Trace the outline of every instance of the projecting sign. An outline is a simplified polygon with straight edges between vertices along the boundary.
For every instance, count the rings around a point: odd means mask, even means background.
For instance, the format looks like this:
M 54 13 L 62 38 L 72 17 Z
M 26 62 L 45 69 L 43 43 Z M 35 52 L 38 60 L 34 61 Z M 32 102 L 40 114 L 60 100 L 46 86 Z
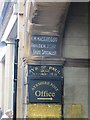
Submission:
M 41 35 L 32 35 L 31 40 L 31 55 L 36 56 L 58 56 L 60 53 L 60 39 L 59 41 L 60 36 L 55 36 Z
M 37 79 L 39 80 L 33 80 L 29 78 L 31 77 L 28 77 L 28 89 L 29 99 L 29 103 L 62 103 L 62 92 L 63 86 L 62 88 L 63 83 L 63 79 L 59 79 L 57 80 L 55 79 L 51 80 L 47 80 L 43 79 L 41 80 Z
M 63 66 L 57 65 L 32 65 L 28 64 L 28 76 L 32 77 L 33 80 L 33 78 L 44 77 L 49 77 L 47 78 L 52 77 L 53 78 L 54 77 L 58 77 L 62 76 L 62 70 Z

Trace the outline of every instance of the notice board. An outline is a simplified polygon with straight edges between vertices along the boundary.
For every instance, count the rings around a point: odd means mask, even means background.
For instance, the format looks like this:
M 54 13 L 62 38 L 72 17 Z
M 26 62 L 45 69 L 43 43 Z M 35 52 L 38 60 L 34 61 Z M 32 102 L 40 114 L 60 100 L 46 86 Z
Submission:
M 55 36 L 41 35 L 32 35 L 31 40 L 31 49 L 30 49 L 32 57 L 33 56 L 48 56 L 46 57 L 50 56 L 48 57 L 53 56 L 59 56 L 61 51 L 60 50 L 61 46 L 60 45 L 61 40 L 60 42 L 60 36 Z

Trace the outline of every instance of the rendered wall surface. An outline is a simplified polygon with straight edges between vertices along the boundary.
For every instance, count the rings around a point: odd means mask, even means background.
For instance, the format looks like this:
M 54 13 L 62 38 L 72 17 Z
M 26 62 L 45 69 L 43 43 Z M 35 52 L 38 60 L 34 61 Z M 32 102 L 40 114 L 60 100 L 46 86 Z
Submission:
M 71 66 L 73 67 L 64 67 L 64 117 L 67 118 L 87 118 L 88 116 L 88 68 L 80 67 L 75 67 Z M 70 10 L 67 19 L 66 23 L 64 40 L 63 45 L 63 57 L 68 58 L 88 58 L 88 17 L 88 7 L 87 3 L 71 3 Z M 61 117 L 60 112 L 60 107 L 59 105 L 51 104 L 28 104 L 28 113 L 27 113 L 29 118 L 53 118 L 59 118 Z
M 87 118 L 88 116 L 88 68 L 80 68 L 76 67 L 78 68 L 72 67 L 65 67 L 64 70 L 64 95 L 65 95 L 64 98 L 64 105 L 65 103 L 64 110 L 65 114 L 63 115 L 67 118 L 68 116 L 69 118 L 72 117 Z M 72 111 L 74 111 L 74 116 L 72 112 Z
M 66 25 L 65 30 L 64 45 L 63 56 L 69 58 L 88 58 L 88 3 L 84 3 L 74 2 L 76 3 L 72 3 L 70 7 L 67 19 L 67 21 Z
M 64 70 L 64 95 L 65 93 L 64 102 L 65 103 L 64 110 L 64 117 L 67 118 L 88 118 L 88 68 L 80 67 L 76 66 L 78 67 L 65 67 Z M 63 56 L 67 58 L 88 58 L 88 3 L 72 3 L 70 9 L 68 16 L 65 30 L 64 45 Z

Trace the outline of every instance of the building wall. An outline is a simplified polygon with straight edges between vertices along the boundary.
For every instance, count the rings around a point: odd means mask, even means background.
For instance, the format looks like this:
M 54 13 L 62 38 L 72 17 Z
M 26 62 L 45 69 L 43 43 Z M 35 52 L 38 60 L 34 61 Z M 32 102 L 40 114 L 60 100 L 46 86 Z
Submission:
M 67 19 L 66 23 L 65 32 L 63 43 L 63 57 L 66 58 L 88 58 L 88 35 L 88 31 L 87 8 L 88 8 L 86 3 L 72 3 L 70 9 Z M 64 111 L 64 116 L 65 118 L 76 117 L 82 117 L 87 118 L 88 114 L 87 115 L 88 111 L 88 97 L 87 99 L 88 93 L 88 68 L 82 67 L 73 67 L 73 64 L 72 67 L 64 67 L 64 96 L 64 104 L 65 102 Z M 36 107 L 35 103 L 33 106 L 29 104 L 27 110 L 27 96 L 23 96 L 23 87 L 22 85 L 26 84 L 27 83 L 22 83 L 23 81 L 23 71 L 22 72 L 23 58 L 25 57 L 23 51 L 27 54 L 27 49 L 24 48 L 27 47 L 28 49 L 27 45 L 30 47 L 29 44 L 30 41 L 27 40 L 24 35 L 29 34 L 28 31 L 29 31 L 28 22 L 28 18 L 29 17 L 25 18 L 27 23 L 25 23 L 24 24 L 23 17 L 23 8 L 25 4 L 21 3 L 19 7 L 20 7 L 20 10 L 18 14 L 18 36 L 20 40 L 19 43 L 19 56 L 18 75 L 18 89 L 17 108 L 17 115 L 19 118 L 23 116 L 25 110 L 25 118 L 28 110 L 28 117 L 40 117 L 39 115 L 39 114 L 43 108 L 44 112 L 40 115 L 42 115 L 41 117 L 46 117 L 44 118 L 51 117 L 55 117 L 59 118 L 60 116 L 60 105 L 52 104 L 54 105 L 50 104 L 44 105 L 46 104 L 41 105 L 39 103 Z M 13 58 L 11 58 L 12 55 L 11 48 L 7 49 L 10 50 L 8 53 L 5 63 L 6 67 L 5 68 L 5 80 L 9 80 L 5 82 L 6 89 L 5 87 L 4 93 L 6 94 L 3 102 L 3 107 L 4 111 L 10 106 L 11 108 L 10 99 L 9 95 L 11 95 L 12 81 L 11 77 L 12 71 L 12 62 Z M 25 29 L 26 30 L 25 33 L 24 33 L 25 24 L 27 24 L 27 29 Z M 30 7 L 31 6 L 27 4 L 26 8 Z M 0 77 L 3 81 L 3 77 L 1 75 Z M 27 88 L 25 89 L 24 87 L 24 89 L 27 93 Z M 22 97 L 25 97 L 25 103 L 23 100 L 24 98 Z M 7 89 L 9 94 L 8 96 L 7 91 Z M 8 101 L 6 100 L 8 97 Z M 26 12 L 29 10 L 27 8 L 27 11 Z M 32 31 L 30 31 L 31 34 Z M 24 77 L 28 77 L 26 76 L 24 76 Z M 31 28 L 29 29 L 32 30 Z M 8 88 L 7 86 L 8 83 Z M 30 112 L 33 111 L 32 113 Z M 24 106 L 25 104 L 25 108 Z M 36 111 L 36 115 L 35 113 Z
M 65 30 L 64 42 L 63 55 L 66 58 L 78 58 L 87 59 L 88 57 L 88 3 L 72 3 L 70 7 L 70 8 L 67 19 Z M 67 118 L 68 117 L 76 117 L 87 118 L 88 116 L 88 68 L 82 67 L 83 66 L 79 67 L 77 64 L 76 67 L 73 67 L 73 64 L 72 67 L 64 67 L 64 95 L 65 93 L 64 102 L 65 103 L 64 110 L 65 114 L 63 115 Z M 79 112 L 76 111 L 80 110 L 79 111 Z M 73 112 L 74 109 L 74 114 Z
M 66 25 L 65 30 L 64 45 L 63 56 L 69 58 L 88 58 L 88 3 L 80 3 L 76 2 L 78 3 L 72 3 L 70 8 L 68 16 Z
M 66 22 L 65 31 L 63 42 L 63 51 L 62 51 L 64 59 L 65 58 L 69 58 L 74 60 L 76 59 L 80 59 L 85 60 L 83 59 L 88 59 L 88 18 L 87 20 L 88 14 L 88 7 L 87 3 L 71 3 L 67 18 Z M 88 116 L 88 68 L 83 65 L 83 66 L 81 65 L 81 66 L 76 63 L 75 68 L 73 64 L 70 66 L 64 66 L 64 117 L 67 118 L 87 118 Z M 25 97 L 25 108 L 24 106 L 25 112 L 25 117 L 26 115 L 29 117 L 37 117 L 37 118 L 41 116 L 41 117 L 48 118 L 46 117 L 52 117 L 53 114 L 56 118 L 60 117 L 60 108 L 59 104 L 57 108 L 57 106 L 53 104 L 48 105 L 42 104 L 44 105 L 36 104 L 28 104 L 27 106 L 27 87 L 25 92 L 26 92 L 24 97 Z M 27 20 L 29 19 L 27 13 L 26 16 L 26 22 L 25 35 L 26 37 L 24 42 L 27 43 L 25 47 L 28 48 L 24 50 L 26 56 L 28 49 L 30 50 L 30 44 L 28 44 L 30 39 L 28 37 L 32 31 L 32 25 L 28 27 L 31 23 L 28 24 L 29 21 Z M 51 116 L 50 115 L 50 114 L 48 115 L 46 111 L 50 110 L 52 110 L 54 107 L 54 111 L 53 112 L 51 111 Z M 28 13 L 28 9 L 30 10 L 30 5 L 26 4 L 28 8 L 25 12 Z M 25 75 L 25 80 L 27 79 L 27 74 L 26 76 L 27 71 L 27 69 Z M 27 60 L 25 64 L 28 64 Z M 41 109 L 43 109 L 42 113 L 41 110 Z M 27 86 L 26 82 L 26 80 L 25 83 Z M 29 48 L 27 47 L 28 45 L 29 47 Z M 30 29 L 30 33 L 29 32 Z M 81 64 L 81 62 L 79 63 Z M 52 109 L 50 109 L 51 107 Z M 44 114 L 43 112 L 44 110 Z M 38 34 L 38 31 L 37 32 Z M 27 107 L 28 106 L 28 109 Z

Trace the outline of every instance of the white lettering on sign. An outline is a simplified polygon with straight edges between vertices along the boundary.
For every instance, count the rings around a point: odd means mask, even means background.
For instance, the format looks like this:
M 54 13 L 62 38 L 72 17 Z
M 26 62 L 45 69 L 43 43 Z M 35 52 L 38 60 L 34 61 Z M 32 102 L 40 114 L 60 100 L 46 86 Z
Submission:
M 56 55 L 56 51 L 48 51 L 42 50 L 42 55 Z
M 45 56 L 52 55 L 56 55 L 57 53 L 58 52 L 51 50 L 53 51 L 41 50 L 37 50 L 33 49 L 33 55 L 37 55 L 35 56 L 40 55 L 47 55 Z
M 37 43 L 33 43 L 30 45 L 34 48 L 49 48 L 47 49 L 51 48 L 49 49 L 55 49 L 56 47 L 56 45 L 54 44 L 37 44 L 39 43 L 35 44 Z
M 46 44 L 35 44 L 33 42 L 31 46 L 34 48 L 46 48 Z
M 41 55 L 41 50 L 37 50 L 33 49 L 32 53 L 33 51 L 33 55 L 37 55 L 35 56 Z
M 31 54 L 34 56 L 55 56 L 59 55 L 60 52 L 59 51 L 60 47 L 59 36 L 52 36 L 38 35 L 33 35 L 31 39 Z
M 35 96 L 40 97 L 55 97 L 55 93 L 53 92 L 45 91 L 41 91 L 37 90 L 36 92 L 35 90 Z
M 32 38 L 32 42 L 33 41 L 46 42 L 51 42 L 49 43 L 53 42 L 53 43 L 57 42 L 58 38 L 54 36 L 53 37 L 51 36 L 33 36 Z

